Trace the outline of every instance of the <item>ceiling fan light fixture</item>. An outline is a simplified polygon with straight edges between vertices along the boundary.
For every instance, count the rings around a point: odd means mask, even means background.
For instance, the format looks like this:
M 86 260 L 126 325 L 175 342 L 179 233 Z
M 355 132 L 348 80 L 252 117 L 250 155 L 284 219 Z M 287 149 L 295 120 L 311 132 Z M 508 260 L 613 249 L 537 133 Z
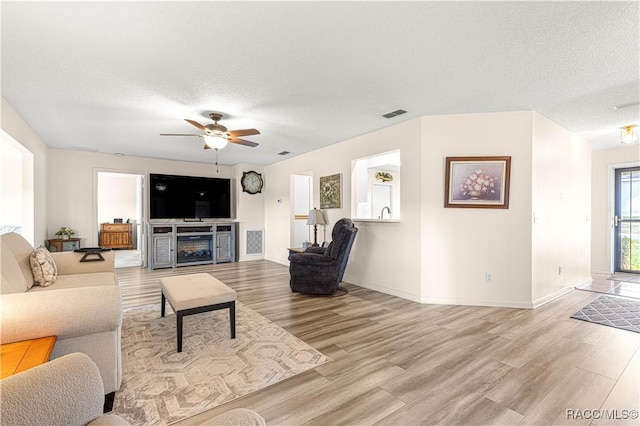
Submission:
M 628 126 L 625 126 L 625 127 L 621 129 L 620 140 L 621 144 L 634 144 L 638 142 L 637 135 L 636 131 L 635 130 L 636 126 L 632 125 Z
M 209 148 L 217 150 L 222 149 L 226 147 L 228 143 L 228 140 L 224 137 L 220 136 L 216 136 L 206 135 L 208 136 L 204 136 L 204 141 L 205 143 Z

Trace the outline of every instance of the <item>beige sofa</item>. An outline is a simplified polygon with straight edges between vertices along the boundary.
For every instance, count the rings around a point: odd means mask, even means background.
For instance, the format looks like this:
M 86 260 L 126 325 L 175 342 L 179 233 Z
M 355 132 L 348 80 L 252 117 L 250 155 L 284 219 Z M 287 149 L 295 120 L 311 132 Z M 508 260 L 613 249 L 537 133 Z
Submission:
M 74 352 L 82 352 L 89 356 L 98 367 L 103 383 L 105 393 L 112 395 L 121 385 L 121 336 L 122 314 L 121 296 L 114 272 L 114 252 L 103 252 L 104 261 L 79 263 L 83 254 L 71 252 L 51 253 L 58 270 L 57 280 L 53 285 L 46 287 L 35 286 L 29 259 L 34 249 L 23 237 L 15 233 L 1 235 L 0 340 L 2 344 L 54 335 L 58 337 L 50 358 L 55 359 Z
M 86 354 L 74 353 L 60 358 L 0 381 L 0 393 L 2 397 L 2 424 L 31 426 L 36 425 L 44 425 L 51 426 L 60 425 L 121 426 L 130 424 L 117 414 L 102 414 L 103 400 L 102 396 L 104 392 L 97 367 Z M 204 426 L 265 426 L 265 421 L 258 413 L 247 409 L 233 409 L 200 424 Z

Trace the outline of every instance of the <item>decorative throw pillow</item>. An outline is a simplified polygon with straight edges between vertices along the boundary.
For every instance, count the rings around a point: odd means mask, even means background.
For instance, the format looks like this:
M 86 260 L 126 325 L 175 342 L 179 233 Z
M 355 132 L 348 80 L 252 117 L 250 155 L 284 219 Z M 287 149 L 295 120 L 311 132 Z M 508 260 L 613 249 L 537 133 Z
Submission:
M 55 263 L 48 250 L 44 247 L 40 246 L 30 255 L 30 262 L 34 278 L 35 284 L 44 287 L 52 285 L 56 281 L 57 275 L 57 268 Z

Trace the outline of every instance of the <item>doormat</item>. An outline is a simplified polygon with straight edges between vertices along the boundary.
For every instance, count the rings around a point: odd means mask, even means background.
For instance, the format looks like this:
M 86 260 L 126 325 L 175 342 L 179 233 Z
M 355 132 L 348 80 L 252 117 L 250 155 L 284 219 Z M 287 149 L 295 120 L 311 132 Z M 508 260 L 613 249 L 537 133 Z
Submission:
M 114 411 L 133 425 L 165 425 L 194 415 L 276 383 L 330 361 L 326 356 L 243 304 L 236 301 L 236 339 L 230 339 L 228 310 L 220 310 L 184 317 L 183 352 L 176 352 L 176 318 L 169 307 L 166 317 L 160 318 L 160 303 L 126 310 L 123 315 L 122 338 L 123 376 L 121 388 L 115 395 Z
M 601 296 L 571 316 L 572 318 L 635 332 L 640 334 L 640 302 L 639 300 L 610 296 Z

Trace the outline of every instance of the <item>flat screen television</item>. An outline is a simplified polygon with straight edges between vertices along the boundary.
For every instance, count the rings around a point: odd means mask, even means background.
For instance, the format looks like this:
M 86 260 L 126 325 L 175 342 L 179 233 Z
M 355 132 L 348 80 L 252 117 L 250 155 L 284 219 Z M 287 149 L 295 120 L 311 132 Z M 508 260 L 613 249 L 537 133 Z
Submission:
M 150 219 L 232 219 L 231 192 L 231 180 L 222 178 L 197 177 L 159 174 L 150 174 Z

